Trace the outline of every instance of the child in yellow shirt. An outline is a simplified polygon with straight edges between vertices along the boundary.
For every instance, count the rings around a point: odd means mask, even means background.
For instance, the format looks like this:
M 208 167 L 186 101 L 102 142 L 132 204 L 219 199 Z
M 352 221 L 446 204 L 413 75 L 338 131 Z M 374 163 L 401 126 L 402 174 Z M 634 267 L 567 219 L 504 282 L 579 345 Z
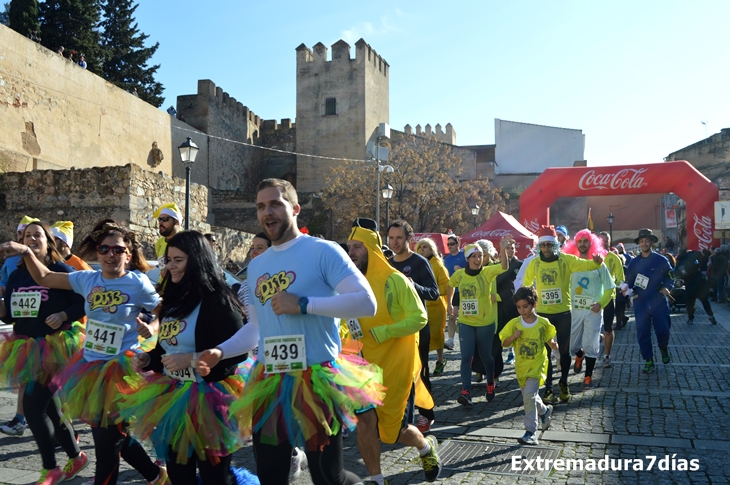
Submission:
M 526 429 L 525 435 L 517 440 L 523 445 L 538 445 L 537 432 L 538 417 L 543 431 L 549 427 L 553 409 L 552 405 L 545 405 L 538 393 L 539 388 L 545 382 L 549 358 L 545 343 L 555 350 L 559 350 L 554 338 L 556 334 L 556 329 L 547 318 L 537 315 L 535 308 L 537 297 L 536 290 L 532 287 L 521 287 L 515 294 L 513 298 L 520 316 L 509 321 L 499 334 L 503 347 L 514 347 L 516 356 L 515 370 L 522 393 L 525 410 L 524 424 Z

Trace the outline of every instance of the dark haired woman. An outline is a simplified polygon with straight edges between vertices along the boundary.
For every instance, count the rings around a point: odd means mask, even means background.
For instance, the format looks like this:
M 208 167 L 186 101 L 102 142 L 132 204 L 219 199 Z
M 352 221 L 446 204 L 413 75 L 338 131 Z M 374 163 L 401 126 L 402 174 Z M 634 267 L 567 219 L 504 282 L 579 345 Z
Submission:
M 157 346 L 150 352 L 137 354 L 134 361 L 138 368 L 155 371 L 145 378 L 127 379 L 129 385 L 123 389 L 122 417 L 132 419 L 131 428 L 138 437 L 151 440 L 158 455 L 166 458 L 169 476 L 173 485 L 197 485 L 196 466 L 205 485 L 222 485 L 252 483 L 231 469 L 231 454 L 242 446 L 237 438 L 239 426 L 228 418 L 228 407 L 243 391 L 243 378 L 235 374 L 237 366 L 244 356 L 223 360 L 204 378 L 194 371 L 196 353 L 220 344 L 236 333 L 243 325 L 241 308 L 234 293 L 228 288 L 220 270 L 214 250 L 203 235 L 193 230 L 177 234 L 168 241 L 166 253 L 165 295 L 160 312 L 160 329 Z
M 119 413 L 117 402 L 118 385 L 124 382 L 124 377 L 133 374 L 132 358 L 139 345 L 137 339 L 138 315 L 142 309 L 155 310 L 161 300 L 146 276 L 125 270 L 132 257 L 130 250 L 136 239 L 135 235 L 116 225 L 106 223 L 101 229 L 94 231 L 84 244 L 94 245 L 101 271 L 80 271 L 73 273 L 54 272 L 44 266 L 26 246 L 11 242 L 0 245 L 0 250 L 7 255 L 22 254 L 31 275 L 37 284 L 50 288 L 72 290 L 84 297 L 87 318 L 86 338 L 82 351 L 52 380 L 64 404 L 65 414 L 74 419 L 80 419 L 91 425 L 95 444 L 96 462 L 95 485 L 113 485 L 117 482 L 120 456 L 142 474 L 148 482 L 155 485 L 169 483 L 165 469 L 154 464 L 141 446 L 127 434 L 124 423 L 117 424 Z
M 52 377 L 80 350 L 83 339 L 83 326 L 77 321 L 84 316 L 84 300 L 72 291 L 53 289 L 36 284 L 22 259 L 19 266 L 9 277 L 4 304 L 0 306 L 0 317 L 13 324 L 13 332 L 0 346 L 0 386 L 26 390 L 22 394 L 25 415 L 42 458 L 43 467 L 39 484 L 53 484 L 72 478 L 88 465 L 88 459 L 76 442 L 71 424 L 62 421 L 58 407 L 48 386 Z M 33 222 L 26 227 L 23 241 L 25 252 L 31 253 L 48 270 L 66 274 L 76 270 L 61 262 L 65 259 L 57 250 L 50 227 L 40 222 Z M 62 471 L 57 465 L 55 454 L 56 439 L 70 459 Z

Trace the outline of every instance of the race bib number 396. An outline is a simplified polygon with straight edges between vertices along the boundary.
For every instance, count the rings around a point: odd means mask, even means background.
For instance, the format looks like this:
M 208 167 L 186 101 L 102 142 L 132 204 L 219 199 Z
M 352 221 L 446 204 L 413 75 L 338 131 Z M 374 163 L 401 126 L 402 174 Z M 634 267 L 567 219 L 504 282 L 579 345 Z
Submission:
M 13 318 L 34 318 L 38 316 L 41 303 L 41 294 L 38 290 L 33 292 L 13 292 L 11 298 L 11 312 Z
M 264 360 L 266 369 L 266 373 L 280 373 L 303 370 L 307 369 L 306 360 L 306 352 L 304 335 L 288 335 L 284 336 L 270 337 L 264 339 Z
M 478 301 L 477 299 L 466 299 L 461 301 L 462 313 L 465 316 L 473 316 L 479 314 Z
M 89 319 L 86 328 L 86 338 L 84 344 L 84 349 L 91 352 L 106 355 L 116 355 L 120 353 L 122 343 L 125 332 L 125 326 L 101 322 Z
M 541 303 L 544 305 L 557 305 L 562 303 L 562 292 L 560 288 L 552 288 L 550 289 L 545 289 L 541 290 Z

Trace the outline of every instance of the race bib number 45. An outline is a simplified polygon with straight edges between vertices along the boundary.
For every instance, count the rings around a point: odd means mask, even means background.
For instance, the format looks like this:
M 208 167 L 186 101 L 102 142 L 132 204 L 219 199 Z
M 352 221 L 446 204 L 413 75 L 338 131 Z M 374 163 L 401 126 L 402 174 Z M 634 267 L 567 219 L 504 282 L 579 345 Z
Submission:
M 33 318 L 38 316 L 41 303 L 41 294 L 38 290 L 33 292 L 13 292 L 11 299 L 11 312 L 13 318 Z
M 465 316 L 475 316 L 479 314 L 478 301 L 477 299 L 466 299 L 461 301 L 462 313 Z
M 120 353 L 122 342 L 125 332 L 125 326 L 101 322 L 89 319 L 86 328 L 86 338 L 84 344 L 84 349 L 88 351 L 104 355 L 116 355 Z
M 544 305 L 555 305 L 562 304 L 562 292 L 560 288 L 552 288 L 550 289 L 545 289 L 541 290 L 541 303 Z
M 264 339 L 264 357 L 266 373 L 280 373 L 303 370 L 307 369 L 306 360 L 306 352 L 304 335 L 285 335 L 287 336 L 269 337 Z
M 590 310 L 593 303 L 593 299 L 588 297 L 582 296 L 573 296 L 573 309 L 581 309 Z

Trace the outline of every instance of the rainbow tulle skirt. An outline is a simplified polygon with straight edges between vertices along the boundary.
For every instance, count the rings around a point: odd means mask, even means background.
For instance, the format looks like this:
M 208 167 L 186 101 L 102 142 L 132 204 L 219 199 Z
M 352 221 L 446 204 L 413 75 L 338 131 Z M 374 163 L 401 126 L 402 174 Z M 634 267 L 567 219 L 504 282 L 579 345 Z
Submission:
M 183 382 L 159 373 L 152 373 L 145 376 L 127 377 L 124 385 L 119 387 L 121 418 L 130 424 L 130 430 L 136 438 L 151 441 L 158 456 L 167 456 L 170 448 L 176 454 L 178 463 L 186 463 L 194 452 L 199 459 L 215 461 L 215 457 L 227 456 L 242 447 L 238 437 L 243 434 L 237 421 L 231 418 L 229 407 L 243 393 L 244 381 L 241 376 L 234 375 L 217 382 Z
M 79 353 L 85 336 L 84 327 L 78 322 L 74 322 L 69 328 L 55 332 L 44 337 L 32 338 L 15 334 L 0 337 L 0 388 L 17 390 L 30 382 L 34 381 L 44 385 L 48 384 L 55 374 L 70 362 L 75 354 Z
M 329 437 L 338 434 L 343 426 L 353 431 L 357 421 L 354 410 L 364 408 L 372 404 L 382 405 L 385 389 L 382 384 L 382 370 L 356 355 L 340 355 L 336 361 L 312 366 L 305 370 L 279 374 L 266 374 L 262 363 L 256 362 L 252 370 L 242 397 L 231 406 L 231 413 L 245 431 L 251 430 L 261 434 L 261 442 L 274 445 L 287 441 L 292 445 L 312 451 L 320 450 L 329 443 Z

